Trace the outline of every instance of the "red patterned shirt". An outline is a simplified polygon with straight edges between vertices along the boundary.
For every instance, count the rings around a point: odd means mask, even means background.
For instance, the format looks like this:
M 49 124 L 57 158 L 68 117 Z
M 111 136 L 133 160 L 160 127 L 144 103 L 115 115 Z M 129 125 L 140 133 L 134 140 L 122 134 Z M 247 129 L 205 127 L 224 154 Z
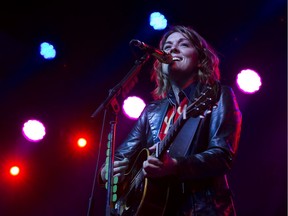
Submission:
M 174 106 L 173 105 L 169 106 L 167 113 L 162 124 L 161 129 L 159 135 L 160 140 L 164 140 L 163 139 L 166 135 L 167 134 L 169 129 L 173 124 L 173 123 L 177 121 L 178 117 L 182 114 L 183 110 L 184 107 L 187 106 L 188 100 L 185 96 L 184 98 L 181 102 L 178 107 Z

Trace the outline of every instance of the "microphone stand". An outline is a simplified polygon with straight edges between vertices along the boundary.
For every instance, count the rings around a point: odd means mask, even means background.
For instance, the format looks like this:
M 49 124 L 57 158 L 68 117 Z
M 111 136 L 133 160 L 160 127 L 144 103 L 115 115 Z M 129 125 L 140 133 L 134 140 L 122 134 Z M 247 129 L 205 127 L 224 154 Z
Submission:
M 109 138 L 110 148 L 108 148 L 109 153 L 107 153 L 108 159 L 108 172 L 107 187 L 106 210 L 106 216 L 111 216 L 112 192 L 113 169 L 114 157 L 115 143 L 115 139 L 117 120 L 118 114 L 120 110 L 117 98 L 120 94 L 125 97 L 128 92 L 134 87 L 137 81 L 137 76 L 141 70 L 142 65 L 149 59 L 149 55 L 146 54 L 140 58 L 141 59 L 136 60 L 134 66 L 130 70 L 127 75 L 123 78 L 121 82 L 117 84 L 114 88 L 109 91 L 109 95 L 104 101 L 94 112 L 91 116 L 93 119 L 97 116 L 99 112 L 105 109 L 111 108 L 113 112 L 114 119 L 110 121 L 111 126 L 111 130 Z M 92 208 L 93 210 L 95 192 L 93 187 L 91 196 L 89 203 L 89 207 L 87 216 L 97 215 L 92 213 Z M 96 178 L 94 178 L 93 186 L 96 184 Z M 95 175 L 97 177 L 97 169 Z

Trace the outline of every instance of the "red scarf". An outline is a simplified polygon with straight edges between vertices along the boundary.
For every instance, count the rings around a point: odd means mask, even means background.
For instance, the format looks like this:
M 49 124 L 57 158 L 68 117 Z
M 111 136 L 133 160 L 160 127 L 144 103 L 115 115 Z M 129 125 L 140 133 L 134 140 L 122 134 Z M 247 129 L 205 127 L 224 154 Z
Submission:
M 184 106 L 187 105 L 188 101 L 186 97 L 181 101 L 181 102 L 178 107 L 174 106 L 169 106 L 167 113 L 162 124 L 162 126 L 159 135 L 160 140 L 164 140 L 163 139 L 166 135 L 167 134 L 169 129 L 173 123 L 177 121 L 178 117 L 182 114 Z

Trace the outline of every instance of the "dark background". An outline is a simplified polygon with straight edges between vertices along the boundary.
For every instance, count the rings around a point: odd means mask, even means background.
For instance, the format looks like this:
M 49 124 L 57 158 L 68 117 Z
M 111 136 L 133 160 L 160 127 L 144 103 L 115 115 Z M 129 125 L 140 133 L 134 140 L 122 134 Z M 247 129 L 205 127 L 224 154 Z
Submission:
M 235 205 L 239 216 L 265 215 L 282 216 L 286 215 L 287 199 L 287 31 L 287 4 L 284 0 L 202 1 L 169 0 L 161 1 L 138 0 L 133 2 L 115 1 L 96 2 L 96 1 L 25 3 L 21 4 L 14 2 L 1 5 L 0 22 L 0 143 L 0 215 L 7 216 L 25 215 L 34 216 L 80 216 L 87 214 L 96 165 L 104 161 L 106 147 L 106 143 L 100 141 L 103 112 L 95 118 L 91 118 L 92 114 L 108 96 L 109 90 L 122 80 L 133 66 L 136 59 L 129 45 L 129 41 L 136 38 L 156 47 L 162 32 L 154 32 L 150 27 L 148 21 L 149 14 L 155 10 L 164 14 L 168 20 L 168 24 L 181 24 L 190 25 L 209 41 L 219 53 L 221 62 L 222 82 L 233 87 L 243 114 L 243 129 L 235 165 L 229 176 L 230 184 L 235 196 Z M 238 90 L 235 81 L 237 73 L 244 68 L 252 68 L 262 76 L 262 85 L 260 91 L 254 94 L 244 94 Z M 47 134 L 44 140 L 39 143 L 31 143 L 24 139 L 21 133 L 21 124 L 30 117 L 42 120 L 47 125 Z M 149 61 L 139 76 L 139 81 L 129 94 L 137 94 L 145 98 L 147 103 L 151 99 L 150 94 L 154 87 L 149 81 L 149 69 L 151 65 Z M 50 61 L 43 60 L 39 54 L 39 44 L 42 40 L 53 43 L 57 51 L 57 59 Z M 97 185 L 95 189 L 95 215 L 105 215 L 106 191 Z M 135 121 L 126 119 L 120 111 L 117 132 L 117 145 L 125 136 Z M 73 147 L 73 139 L 83 130 L 90 137 L 88 149 L 80 151 Z M 6 173 L 6 168 L 13 161 L 21 162 L 23 167 L 21 178 L 12 180 Z M 104 140 L 108 134 L 103 134 Z

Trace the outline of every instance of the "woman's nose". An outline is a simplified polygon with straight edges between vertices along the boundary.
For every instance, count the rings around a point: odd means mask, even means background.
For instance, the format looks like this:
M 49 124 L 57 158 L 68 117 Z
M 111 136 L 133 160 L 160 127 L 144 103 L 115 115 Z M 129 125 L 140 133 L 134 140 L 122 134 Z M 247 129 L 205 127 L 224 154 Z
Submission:
M 169 51 L 170 55 L 172 53 L 178 53 L 179 52 L 179 48 L 178 50 L 177 46 L 171 46 L 170 50 Z

